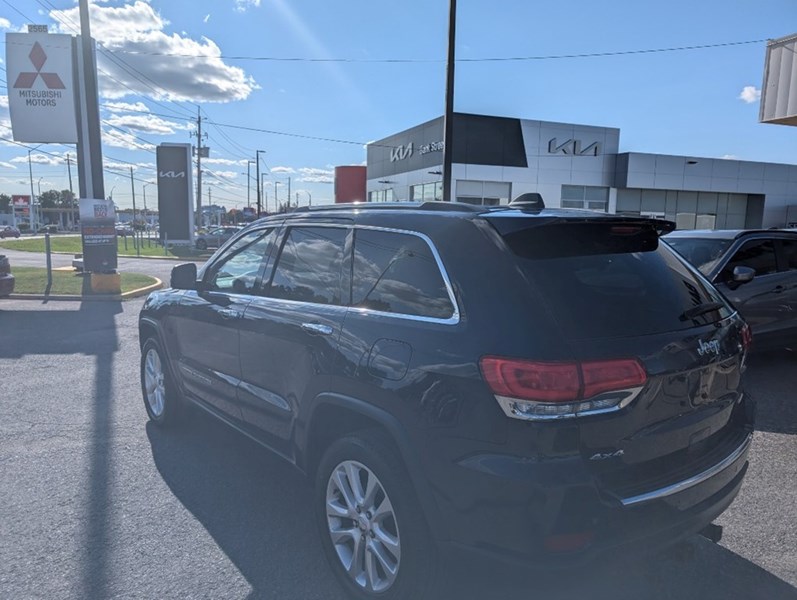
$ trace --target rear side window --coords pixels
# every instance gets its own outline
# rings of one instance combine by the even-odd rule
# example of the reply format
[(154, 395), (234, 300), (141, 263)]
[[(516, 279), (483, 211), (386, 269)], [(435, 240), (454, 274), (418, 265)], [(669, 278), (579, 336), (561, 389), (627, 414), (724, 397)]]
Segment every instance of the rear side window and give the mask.
[(294, 227), (289, 230), (276, 266), (270, 288), (266, 291), (266, 295), (276, 298), (321, 304), (342, 305), (342, 293), (341, 278), (345, 239), (348, 231), (343, 228), (311, 227)]
[(445, 319), (453, 316), (454, 310), (445, 283), (432, 252), (425, 240), (414, 235), (375, 230), (355, 229), (352, 289), (352, 305), (356, 307), (407, 315)]
[(750, 240), (742, 245), (735, 253), (723, 269), (719, 279), (721, 281), (728, 281), (732, 279), (733, 269), (737, 266), (746, 266), (754, 269), (757, 276), (767, 275), (777, 272), (777, 266), (775, 254), (775, 246), (773, 240)]
[[(686, 329), (716, 321), (730, 315), (732, 311), (716, 290), (687, 266), (669, 247), (660, 243), (653, 229), (585, 224), (567, 224), (542, 226), (508, 234), (505, 239), (518, 258), (522, 269), (542, 296), (568, 339), (587, 339), (646, 335)], [(689, 309), (717, 302), (721, 307), (691, 318), (684, 315)]]
[(793, 240), (782, 240), (781, 245), (783, 257), (783, 266), (785, 270), (797, 270), (797, 241)]

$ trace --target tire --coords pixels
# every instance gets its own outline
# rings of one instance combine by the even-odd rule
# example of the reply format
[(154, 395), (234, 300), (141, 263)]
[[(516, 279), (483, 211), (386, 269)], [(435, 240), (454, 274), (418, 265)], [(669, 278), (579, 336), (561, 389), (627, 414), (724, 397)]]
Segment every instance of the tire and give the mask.
[(196, 243), (196, 248), (200, 250), (206, 250), (207, 248), (207, 242), (202, 239), (198, 239)]
[[(442, 579), (437, 570), (437, 553), (405, 467), (395, 450), (381, 439), (380, 432), (368, 430), (336, 441), (326, 451), (317, 469), (314, 493), (314, 508), (325, 554), (336, 577), (351, 598), (374, 600), (437, 598)], [(358, 475), (360, 481), (359, 502), (352, 502), (352, 488), (346, 484)], [(356, 568), (352, 569), (356, 576), (349, 574), (356, 548), (361, 548)], [(372, 476), (375, 484), (372, 501), (367, 498)], [(394, 568), (394, 575), (383, 565)], [(333, 543), (333, 530), (338, 533)], [(347, 508), (355, 503), (355, 509)]]
[(140, 374), (142, 393), (144, 403), (149, 419), (159, 426), (166, 427), (174, 425), (177, 421), (182, 408), (182, 403), (169, 372), (165, 354), (156, 338), (150, 337), (145, 342), (141, 350)]

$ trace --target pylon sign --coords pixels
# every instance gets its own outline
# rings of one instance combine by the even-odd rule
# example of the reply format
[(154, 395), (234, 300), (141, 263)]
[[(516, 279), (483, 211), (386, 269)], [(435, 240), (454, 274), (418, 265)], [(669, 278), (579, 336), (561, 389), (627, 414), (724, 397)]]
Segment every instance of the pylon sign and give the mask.
[(9, 109), (14, 141), (40, 143), (63, 143), (72, 144), (78, 141), (76, 120), (72, 36), (62, 34), (29, 33), (6, 33), (6, 53)]

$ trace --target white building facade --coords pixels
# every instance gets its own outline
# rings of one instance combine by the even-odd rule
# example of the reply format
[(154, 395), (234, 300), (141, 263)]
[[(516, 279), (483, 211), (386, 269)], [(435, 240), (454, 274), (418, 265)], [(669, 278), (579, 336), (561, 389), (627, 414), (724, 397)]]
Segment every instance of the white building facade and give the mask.
[[(458, 113), (454, 119), (453, 178), (453, 197), (462, 202), (490, 205), (504, 204), (525, 192), (539, 192), (548, 207), (583, 208), (621, 214), (644, 215), (674, 220), (680, 229), (724, 229), (797, 226), (797, 165), (627, 152), (619, 153), (620, 129)], [(367, 145), (367, 189), (369, 201), (417, 201), (442, 199), (443, 120), (439, 118)]]

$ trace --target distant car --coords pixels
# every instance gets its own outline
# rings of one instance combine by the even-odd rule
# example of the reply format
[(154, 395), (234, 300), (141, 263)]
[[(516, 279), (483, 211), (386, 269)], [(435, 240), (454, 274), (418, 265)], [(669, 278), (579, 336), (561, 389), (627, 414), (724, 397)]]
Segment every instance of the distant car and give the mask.
[(797, 346), (797, 232), (772, 229), (768, 230), (726, 230), (710, 231), (692, 230), (674, 231), (663, 239), (687, 260), (700, 270), (736, 307), (752, 329), (756, 349), (771, 349)]
[(0, 255), (0, 297), (5, 297), (13, 293), (15, 284), (15, 277), (11, 273), (9, 259), (4, 255)]
[(128, 224), (121, 223), (117, 223), (115, 227), (117, 235), (120, 236), (125, 237), (129, 235), (133, 235), (134, 231), (132, 227)]
[(228, 226), (212, 229), (206, 233), (197, 235), (195, 243), (196, 249), (203, 250), (210, 248), (218, 248), (230, 239), (237, 233), (242, 230), (242, 227)]
[(10, 226), (0, 226), (0, 239), (11, 238), (9, 237), (20, 238), (20, 231), (16, 227)]
[(43, 225), (39, 230), (40, 235), (41, 234), (48, 233), (52, 234), (53, 233), (57, 233), (59, 230), (58, 226), (54, 224)]

